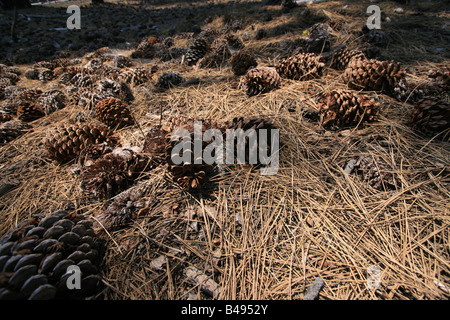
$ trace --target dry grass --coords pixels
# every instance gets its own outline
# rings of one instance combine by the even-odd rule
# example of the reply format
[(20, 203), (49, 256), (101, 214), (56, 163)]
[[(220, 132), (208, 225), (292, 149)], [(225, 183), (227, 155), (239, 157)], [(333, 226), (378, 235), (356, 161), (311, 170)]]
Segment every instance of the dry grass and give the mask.
[[(241, 90), (234, 88), (238, 81), (227, 66), (221, 70), (206, 70), (166, 63), (160, 71), (181, 71), (187, 79), (200, 78), (200, 85), (170, 89), (165, 92), (153, 92), (151, 84), (134, 88), (135, 100), (131, 109), (139, 125), (117, 131), (123, 145), (143, 145), (142, 131), (160, 121), (160, 107), (163, 111), (162, 121), (179, 114), (221, 122), (237, 116), (257, 116), (269, 118), (281, 130), (280, 170), (275, 176), (261, 176), (258, 171), (238, 166), (223, 166), (201, 192), (187, 192), (174, 185), (164, 165), (142, 175), (137, 183), (146, 188), (144, 197), (151, 205), (139, 212), (138, 219), (129, 227), (114, 231), (97, 230), (106, 247), (102, 269), (105, 287), (99, 297), (107, 299), (184, 299), (188, 293), (203, 299), (210, 298), (183, 276), (184, 267), (192, 266), (204, 272), (221, 286), (220, 299), (301, 299), (315, 277), (321, 277), (326, 283), (320, 294), (320, 299), (448, 299), (450, 282), (450, 186), (450, 142), (418, 136), (406, 124), (412, 106), (381, 95), (382, 111), (376, 122), (340, 131), (325, 131), (318, 123), (305, 118), (305, 111), (316, 108), (315, 97), (321, 92), (338, 87), (345, 88), (337, 71), (329, 70), (320, 80), (303, 82), (284, 80), (281, 89), (248, 99)], [(19, 188), (0, 197), (0, 234), (4, 234), (22, 220), (36, 213), (48, 214), (58, 208), (71, 208), (95, 220), (106, 204), (87, 197), (70, 171), (71, 164), (63, 165), (48, 162), (42, 154), (40, 142), (48, 126), (40, 126), (45, 120), (53, 124), (73, 121), (80, 107), (71, 106), (33, 123), (33, 131), (1, 148), (1, 172), (21, 182)], [(388, 165), (396, 183), (382, 191), (374, 190), (356, 173), (346, 174), (343, 169), (349, 161), (361, 156), (381, 157)], [(276, 58), (266, 50), (268, 43), (296, 36), (287, 34), (260, 41), (250, 40), (245, 44), (256, 51), (260, 65), (270, 65)], [(381, 269), (381, 283), (378, 289), (369, 289), (367, 283), (371, 275), (367, 270), (373, 264)], [(16, 173), (4, 171), (12, 164), (34, 159), (44, 162)], [(159, 270), (152, 268), (152, 263), (162, 254), (168, 258)], [(419, 62), (413, 66), (424, 71), (438, 64), (430, 62)], [(340, 6), (339, 1), (316, 5), (331, 11)], [(336, 43), (353, 43), (344, 34)], [(274, 27), (288, 17), (270, 22)]]

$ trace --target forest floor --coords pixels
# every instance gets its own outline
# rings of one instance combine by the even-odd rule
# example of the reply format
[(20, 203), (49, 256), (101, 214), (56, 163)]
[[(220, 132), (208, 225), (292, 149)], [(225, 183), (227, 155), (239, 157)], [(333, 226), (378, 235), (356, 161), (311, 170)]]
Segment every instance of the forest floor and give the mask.
[[(141, 197), (146, 203), (129, 225), (115, 230), (97, 229), (98, 237), (103, 241), (104, 253), (100, 268), (104, 285), (97, 298), (106, 299), (300, 299), (317, 276), (325, 281), (318, 299), (449, 299), (450, 292), (450, 141), (420, 135), (407, 125), (414, 105), (376, 92), (370, 92), (382, 105), (376, 121), (338, 130), (325, 130), (319, 120), (310, 118), (311, 112), (317, 112), (317, 96), (330, 90), (347, 88), (341, 72), (327, 67), (322, 78), (308, 81), (283, 80), (280, 89), (249, 98), (239, 86), (240, 77), (234, 75), (228, 63), (216, 69), (185, 65), (180, 58), (163, 61), (156, 59), (132, 59), (134, 66), (158, 67), (150, 81), (130, 87), (135, 97), (129, 106), (137, 123), (115, 131), (122, 146), (142, 148), (146, 132), (152, 126), (178, 115), (221, 123), (239, 116), (267, 118), (280, 130), (280, 166), (276, 175), (265, 175), (244, 166), (222, 165), (211, 180), (198, 191), (186, 191), (173, 181), (166, 165), (162, 164), (140, 175), (134, 185), (145, 190)], [(27, 79), (23, 74), (36, 62), (62, 56), (82, 59), (82, 64), (88, 63), (96, 49), (108, 46), (114, 55), (130, 56), (143, 37), (175, 37), (174, 47), (187, 47), (196, 25), (203, 30), (210, 28), (235, 34), (254, 53), (259, 66), (271, 66), (281, 59), (291, 56), (297, 39), (307, 37), (309, 28), (315, 23), (326, 22), (332, 27), (332, 48), (343, 44), (352, 49), (367, 46), (358, 33), (367, 20), (370, 1), (330, 1), (306, 4), (284, 12), (279, 5), (264, 5), (259, 1), (191, 1), (172, 0), (143, 5), (135, 1), (107, 1), (105, 5), (93, 6), (79, 0), (20, 9), (16, 32), (18, 43), (3, 35), (0, 46), (0, 63), (17, 66), (22, 73), (16, 86), (66, 91), (67, 87), (56, 79), (46, 82)], [(45, 157), (42, 140), (54, 125), (77, 123), (80, 112), (86, 112), (85, 108), (69, 100), (64, 108), (29, 123), (32, 128), (16, 139), (0, 147), (0, 180), (14, 181), (15, 188), (0, 196), (0, 236), (7, 234), (21, 221), (35, 214), (48, 215), (58, 209), (74, 211), (95, 221), (112, 201), (94, 199), (81, 188), (79, 175), (74, 174), (77, 163), (58, 164)], [(449, 65), (449, 7), (443, 9), (445, 2), (416, 2), (410, 6), (384, 0), (377, 4), (383, 12), (381, 27), (389, 36), (389, 45), (379, 48), (378, 59), (399, 61), (410, 78), (426, 82), (428, 71)], [(383, 160), (385, 172), (390, 180), (375, 190), (358, 171), (345, 172), (349, 162), (367, 156)], [(199, 79), (192, 84), (161, 91), (154, 88), (159, 76), (167, 71), (178, 71), (186, 80)], [(81, 30), (65, 30), (68, 4), (81, 5)], [(12, 12), (0, 12), (0, 33), (8, 36), (11, 27)], [(214, 293), (190, 278), (186, 270), (195, 270), (209, 279)], [(86, 117), (89, 124), (99, 122), (94, 118)], [(368, 284), (380, 279), (376, 289)], [(393, 11), (401, 5), (403, 13)]]

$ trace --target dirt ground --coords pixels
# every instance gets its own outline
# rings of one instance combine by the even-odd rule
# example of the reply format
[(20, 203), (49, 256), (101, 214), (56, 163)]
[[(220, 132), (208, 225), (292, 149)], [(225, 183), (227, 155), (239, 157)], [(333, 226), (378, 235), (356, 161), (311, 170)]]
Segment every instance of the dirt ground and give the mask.
[[(104, 282), (95, 299), (301, 299), (317, 276), (325, 281), (318, 298), (327, 300), (350, 299), (449, 300), (450, 293), (450, 140), (423, 136), (407, 124), (414, 105), (376, 92), (368, 93), (379, 100), (381, 109), (376, 121), (340, 130), (328, 130), (309, 115), (317, 111), (317, 95), (330, 90), (347, 88), (341, 72), (327, 67), (322, 78), (308, 81), (283, 80), (280, 89), (249, 98), (239, 86), (240, 77), (234, 75), (229, 64), (214, 69), (189, 66), (178, 59), (132, 59), (133, 66), (158, 67), (149, 81), (131, 87), (135, 100), (129, 104), (137, 124), (116, 131), (122, 146), (143, 147), (145, 133), (152, 126), (178, 115), (221, 123), (238, 116), (267, 118), (281, 131), (280, 169), (275, 176), (266, 176), (244, 166), (221, 166), (209, 182), (199, 191), (186, 191), (172, 181), (167, 165), (162, 164), (140, 175), (131, 187), (142, 187), (144, 204), (129, 225), (111, 231), (99, 226), (97, 233), (104, 249), (100, 271)], [(260, 1), (172, 1), (106, 1), (105, 5), (93, 6), (86, 1), (73, 1), (36, 6), (18, 11), (15, 42), (10, 37), (12, 11), (0, 12), (0, 63), (17, 66), (21, 72), (17, 87), (66, 90), (67, 86), (55, 79), (44, 83), (26, 78), (23, 74), (36, 62), (60, 57), (81, 58), (84, 65), (92, 59), (91, 53), (104, 46), (111, 48), (113, 56), (130, 56), (143, 37), (175, 38), (174, 48), (186, 48), (197, 30), (210, 28), (238, 36), (255, 55), (259, 66), (271, 66), (294, 52), (297, 39), (307, 37), (309, 28), (316, 23), (325, 22), (332, 26), (332, 48), (344, 44), (349, 48), (368, 48), (359, 33), (367, 18), (366, 10), (371, 1), (329, 1), (305, 4), (285, 11), (279, 5), (267, 5)], [(21, 221), (35, 214), (49, 215), (58, 208), (73, 211), (95, 221), (112, 201), (94, 199), (81, 188), (79, 176), (73, 173), (77, 163), (60, 164), (45, 158), (42, 141), (49, 129), (58, 124), (76, 123), (79, 113), (87, 110), (78, 104), (68, 102), (66, 107), (30, 123), (32, 130), (0, 148), (0, 177), (16, 181), (16, 188), (0, 196), (0, 236), (7, 234)], [(378, 59), (399, 61), (411, 79), (426, 82), (428, 71), (449, 65), (449, 1), (418, 1), (408, 5), (392, 1), (379, 1), (382, 14), (381, 28), (389, 35), (389, 44), (377, 48)], [(393, 183), (376, 190), (357, 172), (344, 173), (347, 163), (363, 156), (379, 157), (385, 162)], [(186, 80), (197, 79), (191, 84), (162, 91), (155, 88), (159, 76), (168, 71), (179, 71)], [(81, 30), (65, 30), (67, 17), (66, 9), (69, 4), (81, 5)], [(188, 270), (197, 270), (216, 290), (212, 292), (189, 276)], [(379, 284), (375, 289), (367, 284), (374, 279), (372, 265), (379, 271)], [(87, 123), (97, 123), (97, 119), (88, 116)]]

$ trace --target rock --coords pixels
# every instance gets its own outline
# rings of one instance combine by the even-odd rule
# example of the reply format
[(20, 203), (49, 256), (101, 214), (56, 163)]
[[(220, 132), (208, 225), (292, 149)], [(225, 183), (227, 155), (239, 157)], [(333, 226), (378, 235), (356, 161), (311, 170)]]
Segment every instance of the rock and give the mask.
[(317, 277), (308, 289), (303, 299), (304, 300), (315, 300), (318, 298), (320, 290), (321, 290), (324, 284), (324, 281), (320, 278)]
[(395, 9), (394, 8), (394, 12), (398, 14), (403, 14), (404, 13), (404, 9), (400, 7), (399, 7)]

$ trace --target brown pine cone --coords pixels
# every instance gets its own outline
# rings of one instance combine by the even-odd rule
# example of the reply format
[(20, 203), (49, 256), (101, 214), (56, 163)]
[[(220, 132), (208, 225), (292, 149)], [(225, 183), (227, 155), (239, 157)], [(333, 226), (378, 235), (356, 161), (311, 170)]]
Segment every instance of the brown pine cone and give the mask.
[(48, 131), (47, 135), (44, 139), (44, 144), (49, 158), (61, 162), (67, 162), (75, 158), (86, 147), (93, 144), (99, 144), (105, 142), (109, 145), (113, 146), (117, 143), (117, 139), (112, 134), (111, 129), (105, 126), (101, 126), (89, 124), (63, 125), (54, 127)]
[(237, 52), (231, 57), (231, 62), (230, 60), (232, 70), (235, 75), (244, 75), (249, 69), (257, 67), (257, 62), (253, 54), (249, 51), (245, 49), (244, 49)]
[(30, 122), (45, 116), (44, 112), (40, 106), (35, 104), (26, 103), (21, 105), (20, 105), (17, 110), (17, 117), (18, 119), (26, 122)]
[(352, 59), (349, 63), (343, 75), (344, 79), (352, 89), (359, 90), (370, 90), (382, 92), (395, 97), (395, 88), (399, 86), (400, 81), (405, 78), (405, 73), (401, 69), (401, 65), (393, 61), (380, 61), (373, 59)]
[(446, 131), (450, 130), (450, 104), (448, 101), (435, 97), (426, 97), (416, 103), (409, 120), (410, 125), (416, 130), (425, 134), (433, 136)]
[(339, 127), (354, 126), (366, 121), (373, 121), (379, 110), (379, 104), (372, 98), (345, 90), (337, 90), (321, 96), (318, 103), (319, 111), (322, 115), (322, 126), (327, 127), (337, 126)]
[(389, 171), (392, 171), (389, 165), (380, 157), (364, 156), (366, 157), (360, 157), (355, 166), (358, 172), (362, 177), (364, 181), (374, 188), (378, 190), (382, 190), (386, 187), (389, 188), (395, 185), (394, 175)]
[(280, 75), (280, 76), (288, 79), (304, 81), (319, 78), (322, 76), (325, 64), (322, 57), (318, 56), (313, 53), (300, 53), (283, 60), (275, 67)]
[(363, 52), (359, 50), (352, 50), (346, 49), (344, 48), (339, 50), (332, 55), (332, 58), (331, 67), (336, 69), (339, 70), (345, 70), (345, 69), (350, 61), (350, 60), (355, 59), (365, 59), (365, 56)]
[(148, 162), (147, 158), (128, 149), (119, 149), (105, 155), (95, 161), (89, 166), (84, 169), (81, 175), (82, 184), (82, 188), (86, 190), (98, 198), (103, 199), (109, 199), (129, 187), (143, 170), (147, 168)]
[(143, 153), (148, 153), (154, 155), (164, 155), (169, 143), (169, 136), (170, 132), (168, 127), (164, 127), (160, 125), (154, 125), (149, 131), (146, 136), (143, 148)]
[(131, 125), (134, 123), (131, 113), (127, 106), (121, 102), (121, 100), (113, 98), (107, 98), (100, 101), (95, 107), (95, 115), (99, 120), (107, 125), (112, 128), (122, 128), (126, 126)]
[[(200, 159), (200, 163), (195, 163), (194, 154), (194, 120), (182, 117), (171, 119), (171, 131), (170, 142), (166, 150), (166, 159), (169, 165), (169, 170), (172, 174), (174, 182), (178, 183), (182, 188), (189, 189), (199, 189), (204, 183), (208, 182), (210, 174), (213, 172), (213, 165), (205, 163), (204, 159)], [(188, 143), (181, 148), (178, 154), (174, 153), (174, 148), (178, 147), (178, 143), (183, 143), (183, 137), (177, 136), (176, 138), (173, 134), (178, 129), (184, 129), (189, 132), (189, 136), (185, 137)], [(207, 121), (202, 121), (202, 132), (214, 127), (214, 125)], [(205, 148), (210, 141), (202, 141), (202, 155)], [(176, 163), (175, 158), (177, 156), (183, 157), (180, 163)], [(186, 157), (187, 161), (183, 158)]]
[(278, 73), (275, 68), (267, 67), (262, 67), (258, 68), (253, 68), (247, 71), (246, 75), (243, 78), (243, 82), (244, 88), (248, 96), (252, 96), (265, 93), (279, 88), (281, 83), (281, 79)]

